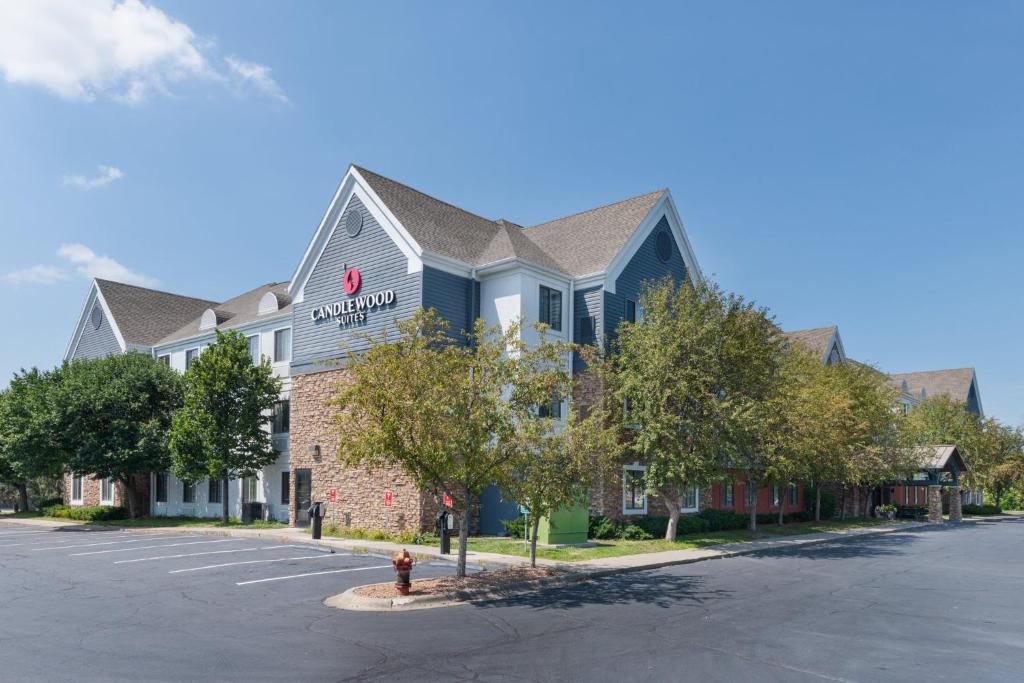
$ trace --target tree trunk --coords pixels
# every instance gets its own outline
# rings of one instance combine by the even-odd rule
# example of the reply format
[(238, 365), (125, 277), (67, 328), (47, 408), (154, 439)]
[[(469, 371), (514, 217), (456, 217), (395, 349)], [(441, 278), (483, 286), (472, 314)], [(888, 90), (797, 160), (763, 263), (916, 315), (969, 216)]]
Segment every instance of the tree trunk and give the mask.
[(821, 519), (821, 493), (820, 486), (816, 486), (815, 493), (815, 521), (820, 523)]
[(665, 540), (674, 541), (676, 537), (681, 506), (680, 501), (674, 497), (663, 495), (669, 514), (669, 518), (666, 533)]
[(468, 540), (470, 507), (467, 495), (464, 509), (460, 512), (459, 527), (459, 545), (456, 577), (461, 578), (466, 576), (466, 567)]
[[(540, 517), (539, 515), (533, 515), (531, 522), (530, 552), (530, 563), (531, 567), (536, 567), (536, 556), (537, 540)], [(461, 532), (461, 526), (460, 528), (460, 534)]]
[(229, 524), (229, 480), (226, 476), (222, 481), (222, 509), (221, 520), (224, 525)]
[(847, 487), (845, 484), (842, 489), (841, 502), (841, 512), (840, 519), (845, 521), (846, 517), (846, 507), (847, 491)]
[(866, 493), (865, 500), (865, 517), (871, 517), (874, 509), (874, 505), (873, 496), (874, 486), (869, 486)]
[(29, 511), (29, 496), (27, 486), (25, 482), (17, 484), (17, 489), (19, 494), (20, 508), (23, 513)]
[(126, 501), (122, 501), (122, 505), (127, 502), (126, 508), (127, 507), (129, 518), (132, 519), (136, 518), (136, 499), (134, 482), (134, 478), (129, 475), (122, 482), (122, 488)]
[[(753, 503), (750, 509), (750, 518), (749, 527), (750, 531), (755, 532), (757, 527), (757, 504), (759, 495), (759, 489), (754, 491)], [(751, 485), (748, 481), (748, 486), (752, 486)]]

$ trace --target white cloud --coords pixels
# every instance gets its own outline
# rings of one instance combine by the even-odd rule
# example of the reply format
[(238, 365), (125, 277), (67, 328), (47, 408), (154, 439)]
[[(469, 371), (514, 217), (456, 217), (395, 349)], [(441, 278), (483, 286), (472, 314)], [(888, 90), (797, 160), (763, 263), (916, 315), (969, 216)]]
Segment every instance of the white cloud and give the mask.
[(249, 82), (264, 93), (281, 101), (288, 99), (270, 76), (268, 67), (231, 58), (222, 65), (213, 55), (214, 42), (199, 38), (187, 24), (172, 18), (156, 7), (137, 0), (30, 0), (0, 0), (0, 72), (8, 82), (42, 87), (65, 99), (90, 101), (102, 94), (127, 104), (139, 104), (152, 93), (167, 93), (169, 84), (189, 80), (203, 80), (227, 83)]
[(121, 179), (124, 175), (120, 169), (114, 167), (98, 165), (98, 176), (90, 178), (83, 175), (75, 175), (63, 177), (63, 184), (73, 186), (85, 190), (89, 190), (104, 187), (117, 180)]
[(13, 285), (28, 284), (39, 284), (50, 285), (68, 278), (68, 273), (63, 269), (55, 266), (43, 265), (36, 265), (28, 268), (5, 273), (0, 277), (6, 282)]
[(147, 287), (153, 287), (158, 284), (158, 280), (134, 271), (130, 269), (108, 256), (100, 256), (84, 245), (76, 244), (62, 244), (58, 250), (57, 255), (75, 265), (78, 273), (83, 276), (90, 279), (95, 278), (107, 279), (129, 284)]
[(242, 61), (230, 56), (225, 59), (229, 72), (236, 82), (242, 85), (250, 84), (258, 90), (271, 97), (283, 103), (290, 103), (288, 98), (278, 84), (271, 76), (269, 67), (256, 63)]

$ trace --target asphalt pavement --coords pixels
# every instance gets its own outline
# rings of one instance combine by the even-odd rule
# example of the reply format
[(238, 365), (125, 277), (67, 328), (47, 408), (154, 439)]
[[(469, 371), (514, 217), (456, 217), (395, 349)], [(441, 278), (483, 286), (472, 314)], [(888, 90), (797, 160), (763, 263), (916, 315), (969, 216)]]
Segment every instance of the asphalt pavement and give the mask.
[[(395, 613), (348, 613), (323, 606), (322, 599), (355, 585), (394, 580), (386, 557), (327, 552), (307, 545), (204, 536), (187, 532), (149, 533), (0, 525), (0, 681), (450, 681), (454, 680), (637, 681), (1024, 681), (1024, 519), (922, 529), (626, 574), (560, 589), (473, 605)], [(412, 578), (452, 573), (449, 563), (422, 563)]]

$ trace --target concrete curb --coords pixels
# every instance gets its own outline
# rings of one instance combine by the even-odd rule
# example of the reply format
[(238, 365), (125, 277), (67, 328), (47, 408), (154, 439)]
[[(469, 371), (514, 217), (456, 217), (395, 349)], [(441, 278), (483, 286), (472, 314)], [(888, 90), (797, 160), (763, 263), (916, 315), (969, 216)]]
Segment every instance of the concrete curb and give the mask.
[(542, 590), (549, 590), (593, 579), (726, 558), (743, 556), (763, 552), (779, 552), (798, 547), (802, 548), (832, 543), (846, 542), (865, 537), (884, 535), (901, 531), (924, 529), (944, 526), (937, 523), (920, 523), (909, 525), (904, 523), (888, 528), (824, 538), (797, 540), (784, 544), (712, 551), (705, 555), (627, 566), (592, 569), (588, 570), (566, 563), (559, 567), (568, 573), (549, 579), (538, 579), (510, 584), (501, 587), (423, 596), (404, 596), (392, 598), (372, 598), (358, 595), (354, 592), (358, 587), (351, 588), (340, 594), (327, 598), (323, 604), (334, 608), (355, 611), (396, 611), (454, 606), (487, 600), (506, 598)]

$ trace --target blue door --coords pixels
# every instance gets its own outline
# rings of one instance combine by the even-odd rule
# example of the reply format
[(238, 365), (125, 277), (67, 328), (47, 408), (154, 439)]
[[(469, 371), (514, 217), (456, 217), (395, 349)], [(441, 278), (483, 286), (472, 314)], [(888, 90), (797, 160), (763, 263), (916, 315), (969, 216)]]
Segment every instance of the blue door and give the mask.
[(480, 534), (485, 535), (504, 535), (505, 531), (501, 521), (514, 519), (519, 515), (518, 504), (503, 500), (496, 485), (491, 485), (484, 490), (480, 498)]

